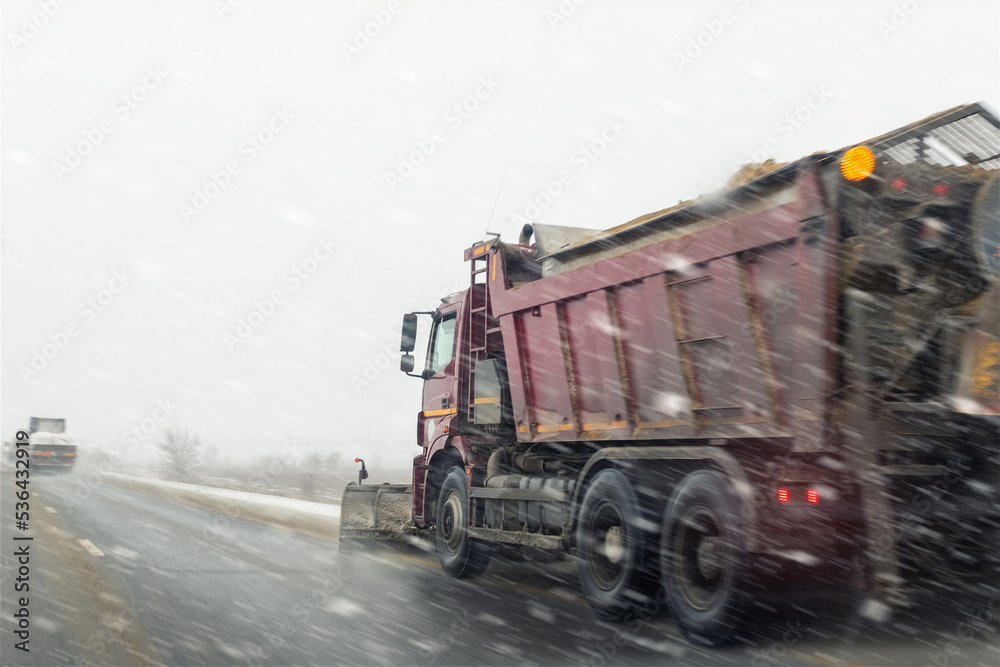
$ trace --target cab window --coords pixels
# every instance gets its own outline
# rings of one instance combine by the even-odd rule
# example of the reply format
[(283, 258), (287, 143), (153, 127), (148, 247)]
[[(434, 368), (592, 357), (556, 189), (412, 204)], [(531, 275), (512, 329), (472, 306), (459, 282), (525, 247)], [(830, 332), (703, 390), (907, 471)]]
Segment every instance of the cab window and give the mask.
[(457, 313), (451, 313), (438, 320), (435, 326), (432, 342), (429, 367), (432, 372), (437, 373), (449, 365), (453, 357), (457, 317)]

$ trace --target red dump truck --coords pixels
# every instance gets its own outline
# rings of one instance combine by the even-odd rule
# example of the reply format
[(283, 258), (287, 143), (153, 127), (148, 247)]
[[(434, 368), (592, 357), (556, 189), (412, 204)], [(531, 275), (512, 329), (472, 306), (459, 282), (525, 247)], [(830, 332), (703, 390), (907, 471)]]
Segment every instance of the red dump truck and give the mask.
[(517, 244), (492, 239), (467, 249), (472, 284), (433, 311), (425, 370), (413, 374), (417, 312), (404, 316), (401, 368), (424, 381), (411, 486), (351, 486), (345, 495), (342, 541), (392, 529), (381, 503), (403, 505), (415, 531), (433, 528), (442, 569), (456, 578), (482, 573), (497, 542), (576, 554), (582, 591), (602, 619), (622, 620), (662, 584), (671, 613), (689, 640), (709, 646), (729, 642), (747, 616), (757, 572), (787, 565), (812, 569), (828, 582), (864, 589), (871, 600), (887, 605), (909, 605), (913, 577), (945, 578), (958, 586), (995, 573), (999, 519), (998, 281), (1000, 127), (995, 116), (976, 103), (950, 110), (863, 143), (781, 165), (765, 165), (724, 190), (601, 232), (539, 225), (526, 226)]

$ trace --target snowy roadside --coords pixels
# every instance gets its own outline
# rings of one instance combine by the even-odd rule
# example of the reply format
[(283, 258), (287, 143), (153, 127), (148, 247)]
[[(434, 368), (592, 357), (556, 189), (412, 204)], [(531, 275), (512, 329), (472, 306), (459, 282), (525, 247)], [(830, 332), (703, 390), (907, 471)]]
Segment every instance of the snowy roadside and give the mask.
[(106, 480), (119, 486), (236, 517), (279, 526), (327, 539), (337, 540), (339, 535), (340, 505), (324, 503), (190, 484), (115, 473), (109, 473)]

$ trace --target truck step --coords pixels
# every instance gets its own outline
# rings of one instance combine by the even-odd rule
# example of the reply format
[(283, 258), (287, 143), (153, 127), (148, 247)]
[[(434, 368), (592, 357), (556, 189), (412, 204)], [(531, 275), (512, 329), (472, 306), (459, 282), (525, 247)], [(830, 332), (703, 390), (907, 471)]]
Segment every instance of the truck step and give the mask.
[(517, 545), (528, 546), (551, 550), (560, 550), (562, 541), (561, 537), (557, 536), (517, 531), (508, 531), (478, 527), (470, 527), (467, 532), (471, 538)]

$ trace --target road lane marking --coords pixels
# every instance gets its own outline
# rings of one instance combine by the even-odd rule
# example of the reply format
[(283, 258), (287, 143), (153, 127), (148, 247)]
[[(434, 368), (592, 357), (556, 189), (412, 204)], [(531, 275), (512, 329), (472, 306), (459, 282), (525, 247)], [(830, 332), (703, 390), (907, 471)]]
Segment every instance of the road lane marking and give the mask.
[(36, 497), (39, 495), (37, 492), (32, 492), (32, 495)]
[(807, 661), (802, 664), (824, 665), (837, 666), (854, 667), (854, 666), (832, 656), (827, 656), (824, 654), (814, 653), (810, 654), (794, 649), (789, 649), (788, 654), (800, 660)]
[(54, 508), (50, 507), (44, 507), (45, 510), (52, 514), (56, 514), (58, 513)]
[(60, 562), (50, 561), (50, 566), (62, 568), (59, 574), (74, 578), (80, 585), (67, 585), (52, 593), (70, 609), (86, 609), (94, 613), (67, 614), (67, 619), (83, 664), (108, 665), (165, 665), (150, 640), (144, 627), (126, 601), (128, 597), (114, 585), (94, 559), (73, 545), (74, 540), (67, 531), (60, 527), (56, 516), (43, 512), (38, 514), (40, 524), (47, 534), (46, 545), (55, 547), (55, 552), (50, 553), (46, 547), (40, 552), (43, 559), (50, 557)]
[(433, 567), (437, 567), (440, 563), (437, 561), (431, 560), (422, 557), (399, 553), (395, 553), (394, 556), (417, 563)]
[(103, 552), (87, 539), (79, 539), (78, 541), (91, 555), (100, 557), (105, 555)]

